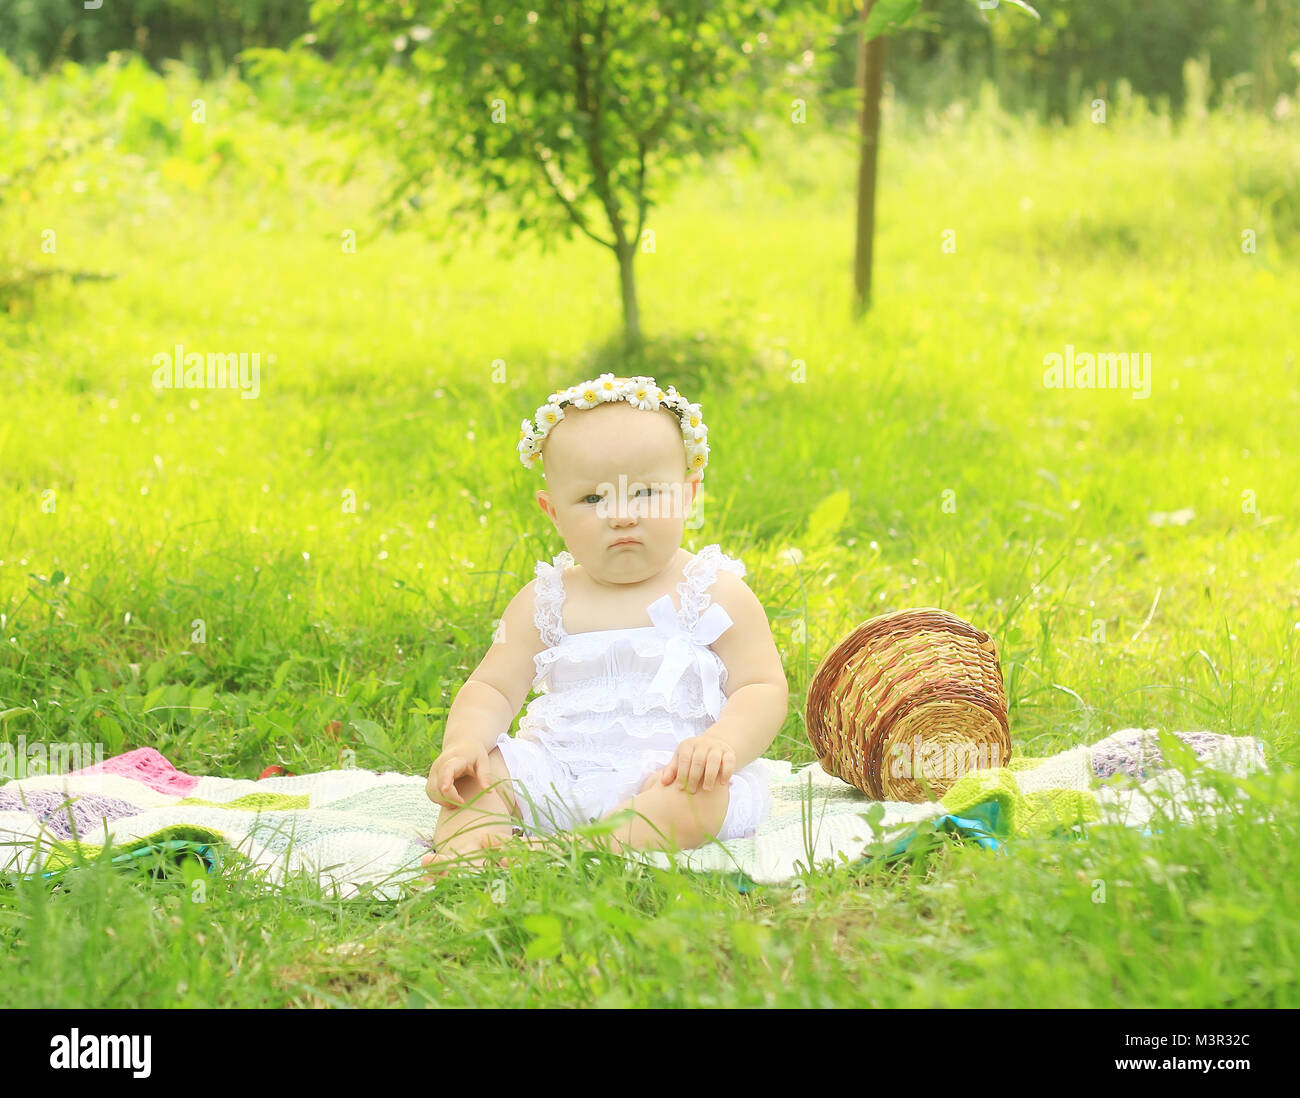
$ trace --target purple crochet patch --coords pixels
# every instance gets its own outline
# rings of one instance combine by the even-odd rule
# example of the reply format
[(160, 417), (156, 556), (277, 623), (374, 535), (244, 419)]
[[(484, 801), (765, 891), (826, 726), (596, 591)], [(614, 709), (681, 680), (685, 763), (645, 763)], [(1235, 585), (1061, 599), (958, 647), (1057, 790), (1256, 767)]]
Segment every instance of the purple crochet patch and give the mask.
[[(1090, 755), (1092, 770), (1097, 779), (1105, 779), (1121, 772), (1139, 779), (1145, 779), (1151, 773), (1164, 769), (1168, 766), (1161, 753), (1157, 736), (1152, 732), (1138, 732), (1117, 740), (1108, 740), (1095, 746)], [(1198, 759), (1203, 759), (1220, 745), (1224, 737), (1220, 734), (1206, 732), (1180, 733), (1172, 734), (1192, 748)]]
[(140, 813), (141, 807), (120, 799), (92, 793), (69, 794), (56, 790), (32, 790), (21, 792), (0, 788), (0, 811), (26, 812), (41, 821), (52, 835), (63, 840), (74, 838), (73, 825), (78, 835), (92, 841), (97, 831), (102, 835), (102, 822)]

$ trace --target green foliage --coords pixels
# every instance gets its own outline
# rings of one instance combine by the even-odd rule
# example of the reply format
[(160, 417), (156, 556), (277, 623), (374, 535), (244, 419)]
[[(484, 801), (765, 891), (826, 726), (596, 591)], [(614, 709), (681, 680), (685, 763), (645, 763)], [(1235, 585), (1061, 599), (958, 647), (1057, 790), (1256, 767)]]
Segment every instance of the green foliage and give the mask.
[[(1006, 107), (1064, 121), (1074, 120), (1081, 105), (1097, 96), (1113, 100), (1124, 83), (1133, 93), (1181, 112), (1185, 95), (1183, 65), (1191, 57), (1208, 63), (1210, 102), (1214, 106), (1238, 103), (1260, 111), (1272, 111), (1279, 95), (1297, 96), (1300, 8), (1287, 0), (1044, 0), (1035, 5), (1037, 20), (1007, 0), (985, 11), (972, 0), (927, 0), (903, 32), (889, 36), (887, 75), (898, 96), (915, 108), (941, 110), (958, 101), (974, 102), (984, 81), (992, 81)], [(826, 93), (846, 123), (855, 107), (851, 90), (856, 72), (857, 34), (848, 24), (830, 47), (835, 60), (828, 73)]]
[[(473, 0), (456, 4), (362, 0), (344, 6), (320, 1), (312, 9), (314, 34), (293, 51), (249, 51), (260, 75), (289, 72), (299, 85), (307, 75), (319, 87), (319, 105), (311, 120), (362, 128), (399, 163), (398, 176), (379, 211), (395, 225), (423, 204), (429, 189), (453, 188), (459, 199), (439, 212), (438, 231), (446, 231), (445, 217), (486, 221), (495, 212), (514, 238), (534, 237), (546, 246), (580, 232), (619, 256), (627, 301), (632, 260), (641, 246), (649, 212), (687, 168), (740, 143), (752, 148), (754, 96), (826, 19), (813, 20), (805, 3), (701, 0), (665, 5), (649, 0), (614, 5), (542, 0), (530, 12), (506, 0)], [(328, 51), (332, 60), (322, 63), (311, 46)]]
[(191, 69), (169, 62), (165, 75), (153, 71), (136, 55), (120, 55), (92, 69), (69, 62), (38, 80), (29, 79), (6, 57), (0, 53), (0, 311), (14, 298), (30, 298), (35, 282), (64, 274), (78, 282), (113, 277), (111, 272), (89, 270), (81, 259), (65, 262), (63, 256), (85, 256), (48, 222), (32, 222), (48, 194), (68, 191), (91, 203), (97, 195), (129, 195), (137, 192), (142, 163), (150, 163), (162, 182), (196, 192), (212, 187), (238, 169), (245, 184), (264, 185), (282, 177), (285, 151), (271, 147), (244, 161), (244, 138), (261, 125), (249, 109), (256, 96), (233, 72), (202, 86)]
[(170, 59), (184, 59), (206, 76), (221, 73), (246, 46), (286, 45), (306, 29), (308, 8), (304, 0), (106, 0), (98, 8), (87, 8), (85, 0), (0, 0), (0, 48), (30, 71), (43, 71), (69, 61), (84, 63), (103, 61), (114, 51), (134, 50), (155, 67)]
[(861, 29), (861, 37), (870, 40), (891, 29), (896, 30), (901, 29), (920, 8), (920, 0), (875, 0)]
[[(1243, 102), (1260, 111), (1273, 111), (1279, 96), (1296, 94), (1296, 54), (1300, 47), (1300, 8), (1286, 0), (1043, 0), (1039, 23), (1025, 16), (1036, 10), (1021, 0), (1004, 0), (994, 8), (982, 11), (973, 0), (883, 0), (874, 7), (871, 30), (891, 26), (888, 75), (898, 93), (915, 105), (941, 110), (958, 100), (973, 100), (983, 80), (994, 80), (1006, 105), (1069, 120), (1080, 98), (1113, 97), (1121, 81), (1152, 102), (1162, 99), (1180, 111), (1184, 101), (1183, 65), (1190, 57), (1207, 61), (1212, 104)], [(66, 60), (84, 63), (105, 59), (113, 51), (135, 51), (158, 69), (170, 58), (183, 58), (207, 75), (243, 61), (243, 51), (263, 47), (286, 48), (311, 27), (305, 0), (110, 0), (96, 11), (85, 11), (82, 0), (0, 0), (0, 48), (30, 71), (53, 69)], [(824, 108), (850, 117), (855, 107), (851, 93), (861, 26), (858, 0), (813, 4), (837, 20), (824, 39), (808, 43), (820, 60), (824, 53), (832, 63), (829, 78), (817, 94)], [(784, 61), (798, 70), (806, 65), (798, 51), (788, 51)], [(384, 5), (401, 23), (403, 7)], [(359, 46), (371, 28), (357, 27)], [(408, 38), (400, 54), (419, 45)], [(392, 42), (376, 44), (380, 56)]]
[[(486, 214), (482, 191), (509, 196), (514, 230), (535, 232), (544, 240), (581, 229), (611, 247), (632, 242), (661, 175), (671, 172), (686, 153), (707, 154), (739, 134), (744, 100), (733, 85), (744, 56), (736, 35), (744, 33), (743, 13), (726, 5), (703, 5), (704, 15), (730, 15), (727, 22), (704, 20), (689, 6), (674, 6), (652, 20), (647, 6), (615, 8), (612, 19), (601, 19), (581, 4), (540, 4), (533, 23), (515, 6), (492, 3), (443, 5), (324, 4), (314, 7), (317, 44), (333, 51), (333, 64), (311, 68), (312, 76), (326, 81), (324, 114), (332, 101), (334, 122), (374, 116), (376, 136), (395, 152), (404, 169), (401, 187), (389, 196), (392, 203), (451, 177), (466, 179), (465, 196), (453, 209), (462, 214)], [(261, 72), (279, 59), (262, 50), (256, 56)], [(356, 75), (365, 69), (374, 74), (364, 81)]]

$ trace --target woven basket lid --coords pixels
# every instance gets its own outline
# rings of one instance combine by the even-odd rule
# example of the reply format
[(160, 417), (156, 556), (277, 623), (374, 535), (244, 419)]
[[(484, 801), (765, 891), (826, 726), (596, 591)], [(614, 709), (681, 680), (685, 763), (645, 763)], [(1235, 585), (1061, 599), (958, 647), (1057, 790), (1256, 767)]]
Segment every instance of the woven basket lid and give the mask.
[(957, 616), (936, 608), (913, 608), (881, 615), (866, 621), (841, 640), (820, 662), (808, 689), (805, 717), (810, 740), (824, 769), (876, 799), (916, 802), (936, 800), (969, 770), (1004, 765), (1011, 755), (1005, 691), (993, 638)]

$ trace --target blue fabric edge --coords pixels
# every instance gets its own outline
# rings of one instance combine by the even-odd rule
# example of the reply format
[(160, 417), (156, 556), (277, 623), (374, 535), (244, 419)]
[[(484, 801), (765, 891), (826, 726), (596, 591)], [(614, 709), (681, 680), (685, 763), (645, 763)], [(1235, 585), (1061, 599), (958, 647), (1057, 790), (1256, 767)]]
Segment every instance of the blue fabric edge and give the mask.
[[(134, 868), (149, 857), (160, 854), (172, 854), (177, 862), (186, 853), (192, 853), (200, 859), (209, 874), (218, 871), (222, 864), (221, 854), (216, 845), (192, 840), (165, 840), (161, 842), (151, 842), (110, 858), (108, 864), (122, 868)], [(76, 864), (38, 874), (42, 880), (54, 880), (64, 876), (68, 873), (85, 867)], [(35, 875), (21, 875), (26, 879), (32, 879)], [(91, 857), (88, 862), (95, 861)]]

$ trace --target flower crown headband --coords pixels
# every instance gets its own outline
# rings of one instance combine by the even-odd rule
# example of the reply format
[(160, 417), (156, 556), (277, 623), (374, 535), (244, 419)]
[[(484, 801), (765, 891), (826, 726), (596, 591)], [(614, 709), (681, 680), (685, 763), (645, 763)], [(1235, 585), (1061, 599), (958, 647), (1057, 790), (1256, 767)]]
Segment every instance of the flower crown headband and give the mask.
[(678, 417), (686, 450), (688, 474), (699, 470), (701, 478), (708, 459), (707, 428), (703, 422), (699, 404), (689, 402), (670, 386), (662, 390), (651, 377), (640, 376), (629, 378), (616, 377), (610, 372), (550, 395), (547, 403), (537, 409), (534, 421), (523, 419), (517, 449), (524, 467), (531, 469), (541, 455), (542, 446), (549, 433), (565, 416), (565, 407), (587, 410), (606, 402), (623, 401), (648, 412), (666, 408)]

